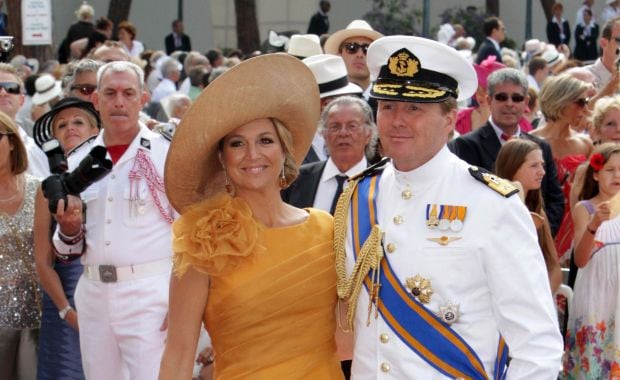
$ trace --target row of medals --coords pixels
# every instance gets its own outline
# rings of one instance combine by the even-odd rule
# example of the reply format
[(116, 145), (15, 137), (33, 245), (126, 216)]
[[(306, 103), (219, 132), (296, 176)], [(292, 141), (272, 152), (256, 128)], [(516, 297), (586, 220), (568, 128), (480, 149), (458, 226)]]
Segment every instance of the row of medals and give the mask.
[[(424, 304), (429, 304), (433, 293), (431, 281), (417, 274), (415, 277), (410, 277), (406, 279), (405, 287), (409, 290), (412, 295)], [(463, 226), (463, 221), (459, 219), (450, 220), (445, 218), (439, 219), (435, 217), (428, 220), (426, 225), (431, 229), (438, 229), (442, 231), (450, 230), (454, 232), (458, 232), (462, 230)], [(448, 303), (439, 307), (439, 311), (434, 313), (445, 323), (450, 325), (457, 321), (460, 315), (459, 304)], [(407, 189), (402, 191), (401, 198), (408, 201), (412, 196), (412, 192)], [(447, 237), (443, 236), (439, 238), (429, 238), (434, 241), (437, 240), (440, 245), (445, 241), (452, 240)]]

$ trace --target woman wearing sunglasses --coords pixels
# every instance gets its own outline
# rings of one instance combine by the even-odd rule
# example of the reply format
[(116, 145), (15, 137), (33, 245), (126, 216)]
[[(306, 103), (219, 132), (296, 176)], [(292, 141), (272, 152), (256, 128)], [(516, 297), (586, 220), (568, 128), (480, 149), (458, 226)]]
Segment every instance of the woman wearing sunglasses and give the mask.
[(28, 158), (26, 149), (17, 127), (11, 118), (0, 111), (0, 379), (36, 379), (36, 352), (38, 331), (40, 324), (40, 299), (34, 260), (32, 235), (34, 220), (34, 206), (36, 190), (40, 180), (25, 173), (28, 163)]
[[(35, 206), (35, 225), (34, 229), (35, 247), (35, 263), (41, 286), (44, 290), (42, 304), (41, 328), (39, 338), (39, 347), (38, 362), (39, 380), (52, 379), (80, 380), (84, 379), (79, 346), (77, 315), (74, 304), (73, 297), (77, 282), (83, 271), (80, 261), (63, 262), (56, 258), (50, 244), (50, 227), (52, 219), (48, 209), (48, 203), (41, 191), (38, 191)], [(63, 99), (54, 105), (53, 109), (41, 117), (35, 124), (33, 131), (35, 141), (40, 147), (56, 138), (63, 152), (70, 152), (84, 141), (98, 134), (101, 127), (99, 116), (92, 103), (71, 97)]]
[(592, 90), (592, 86), (569, 75), (561, 75), (547, 79), (540, 92), (540, 107), (547, 123), (535, 130), (532, 134), (544, 139), (550, 144), (558, 174), (558, 178), (563, 190), (566, 202), (563, 220), (555, 239), (555, 243), (558, 254), (561, 258), (570, 250), (573, 238), (573, 226), (569, 201), (571, 187), (577, 167), (588, 158), (593, 148), (592, 142), (588, 136), (575, 131), (571, 126), (577, 126), (586, 121), (589, 114), (588, 106), (589, 96)]

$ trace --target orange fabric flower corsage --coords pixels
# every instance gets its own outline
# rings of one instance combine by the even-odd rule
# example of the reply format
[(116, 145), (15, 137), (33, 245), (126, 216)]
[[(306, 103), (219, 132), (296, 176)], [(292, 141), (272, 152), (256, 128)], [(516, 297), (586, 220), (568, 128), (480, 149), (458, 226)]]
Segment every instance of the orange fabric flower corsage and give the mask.
[(173, 225), (174, 272), (178, 277), (182, 276), (190, 266), (199, 271), (213, 276), (222, 275), (238, 266), (240, 262), (266, 250), (261, 244), (262, 226), (254, 220), (249, 205), (243, 200), (239, 198), (233, 198), (223, 192), (213, 197), (190, 207)]

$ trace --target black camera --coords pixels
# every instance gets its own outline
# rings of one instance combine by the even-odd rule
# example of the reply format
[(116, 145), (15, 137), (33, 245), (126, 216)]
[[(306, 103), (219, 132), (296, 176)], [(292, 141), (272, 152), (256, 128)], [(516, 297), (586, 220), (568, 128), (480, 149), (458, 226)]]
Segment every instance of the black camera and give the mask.
[(13, 36), (0, 36), (0, 62), (8, 62), (9, 60), (9, 55), (13, 50), (14, 47)]
[[(48, 200), (49, 209), (52, 214), (56, 213), (59, 200), (63, 199), (65, 203), (65, 209), (67, 204), (67, 195), (79, 196), (85, 189), (108, 174), (111, 170), (113, 165), (112, 161), (106, 158), (107, 151), (105, 147), (101, 146), (95, 146), (83, 160), (79, 164), (77, 168), (71, 172), (55, 173), (43, 181), (42, 186), (43, 193)], [(50, 159), (49, 153), (47, 158)]]

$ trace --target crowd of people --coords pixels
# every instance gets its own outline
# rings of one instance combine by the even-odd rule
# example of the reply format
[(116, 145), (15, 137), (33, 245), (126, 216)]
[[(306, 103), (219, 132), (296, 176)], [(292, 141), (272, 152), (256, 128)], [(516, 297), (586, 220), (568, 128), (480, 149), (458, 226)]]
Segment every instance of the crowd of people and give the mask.
[[(614, 330), (620, 282), (617, 266), (620, 238), (620, 79), (616, 63), (620, 53), (620, 1), (609, 1), (598, 25), (591, 11), (593, 0), (584, 0), (573, 31), (556, 2), (545, 42), (532, 38), (518, 52), (500, 46), (508, 34), (500, 17), (488, 17), (481, 26), (486, 37), (477, 50), (462, 25), (442, 24), (437, 40), (404, 35), (384, 36), (365, 20), (353, 20), (342, 30), (330, 31), (330, 1), (321, 0), (305, 34), (271, 37), (270, 52), (194, 51), (180, 19), (173, 21), (162, 52), (150, 50), (139, 41), (138, 29), (127, 20), (119, 24), (117, 39), (112, 39), (113, 23), (104, 16), (95, 21), (92, 6), (83, 3), (76, 12), (77, 19), (59, 45), (58, 59), (42, 63), (21, 55), (0, 66), (0, 379), (175, 379), (284, 378), (288, 379), (467, 378), (603, 379), (620, 377), (620, 340)], [(555, 297), (569, 292), (568, 307)]]

